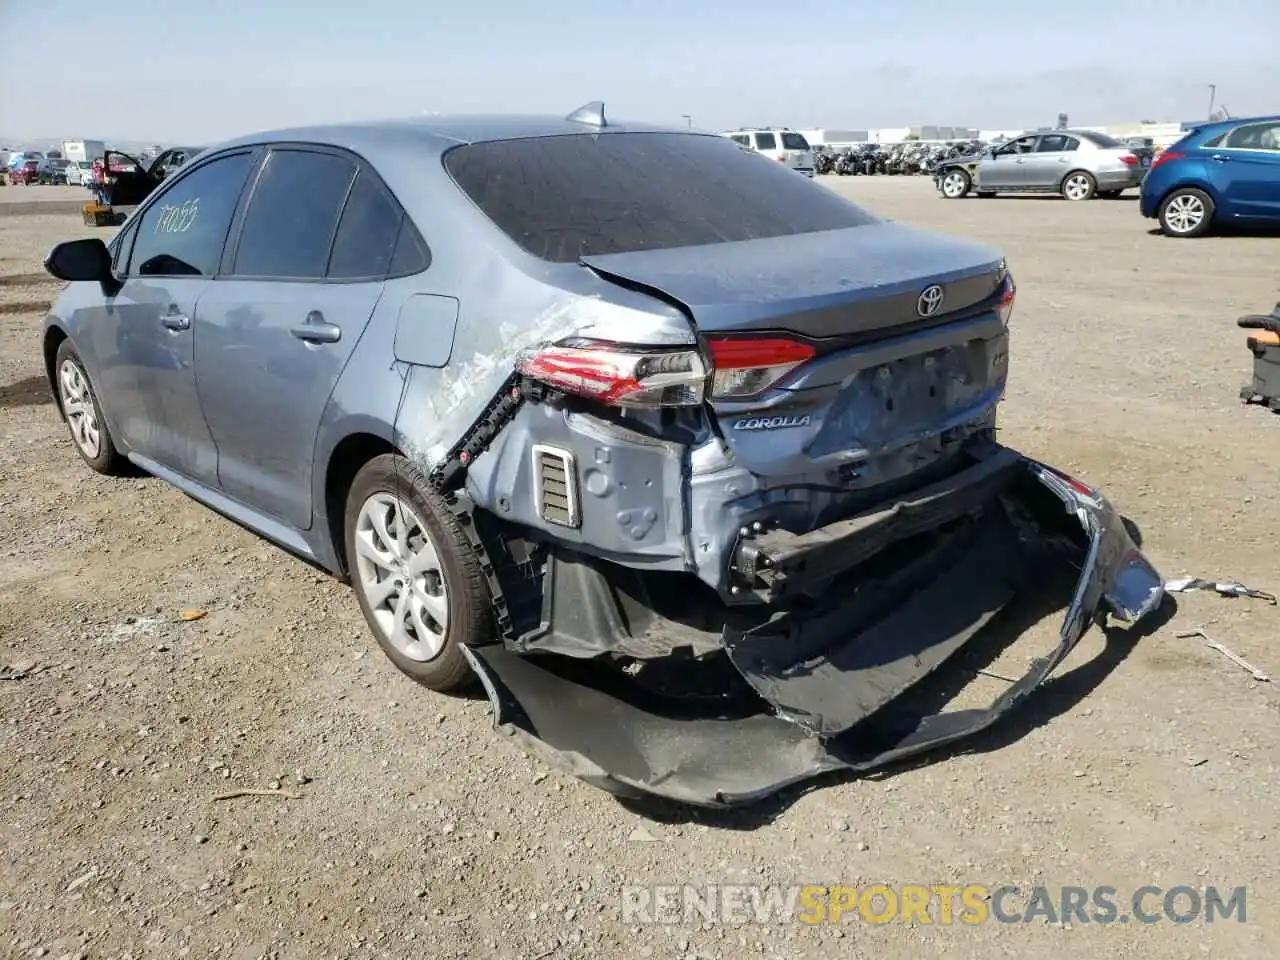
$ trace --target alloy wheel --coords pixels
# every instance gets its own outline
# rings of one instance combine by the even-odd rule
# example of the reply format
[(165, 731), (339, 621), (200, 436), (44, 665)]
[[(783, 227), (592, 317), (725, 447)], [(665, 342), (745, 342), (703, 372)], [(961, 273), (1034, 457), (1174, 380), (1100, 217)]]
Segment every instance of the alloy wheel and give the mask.
[(63, 410), (73, 439), (82, 454), (89, 460), (96, 459), (101, 452), (101, 432), (97, 415), (97, 409), (87, 377), (81, 367), (71, 359), (63, 360), (59, 373), (59, 387)]
[(1165, 218), (1168, 225), (1176, 234), (1189, 233), (1198, 228), (1204, 219), (1206, 211), (1203, 203), (1200, 198), (1192, 194), (1183, 194), (1173, 198), (1166, 207)]
[(394, 648), (408, 659), (420, 662), (434, 660), (444, 648), (448, 625), (449, 595), (444, 570), (435, 545), (423, 521), (410, 505), (391, 493), (380, 492), (370, 496), (360, 508), (355, 529), (356, 579), (377, 625)]
[(1089, 196), (1091, 184), (1088, 178), (1083, 174), (1075, 174), (1068, 178), (1064, 186), (1064, 192), (1067, 198), (1074, 201), (1083, 200)]
[(957, 171), (946, 174), (943, 180), (943, 192), (946, 197), (951, 198), (957, 198), (962, 194), (965, 188), (965, 178), (963, 174)]

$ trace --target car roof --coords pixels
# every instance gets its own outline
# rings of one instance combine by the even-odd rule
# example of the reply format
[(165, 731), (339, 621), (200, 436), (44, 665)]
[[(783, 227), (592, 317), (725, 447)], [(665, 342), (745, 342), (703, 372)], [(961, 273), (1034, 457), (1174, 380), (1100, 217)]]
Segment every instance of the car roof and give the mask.
[(1239, 126), (1257, 123), (1280, 122), (1280, 115), (1261, 115), (1263, 116), (1239, 117), (1217, 121), (1207, 122), (1194, 126), (1193, 130), (1186, 131), (1188, 136), (1193, 133), (1216, 133)]
[(460, 144), (570, 135), (590, 135), (637, 132), (697, 135), (702, 133), (682, 127), (608, 121), (605, 127), (571, 121), (563, 117), (536, 115), (477, 114), (473, 115), (438, 115), (325, 125), (303, 126), (256, 132), (211, 146), (209, 151), (273, 142), (297, 142), (348, 148), (360, 154), (373, 154), (407, 147), (439, 153)]

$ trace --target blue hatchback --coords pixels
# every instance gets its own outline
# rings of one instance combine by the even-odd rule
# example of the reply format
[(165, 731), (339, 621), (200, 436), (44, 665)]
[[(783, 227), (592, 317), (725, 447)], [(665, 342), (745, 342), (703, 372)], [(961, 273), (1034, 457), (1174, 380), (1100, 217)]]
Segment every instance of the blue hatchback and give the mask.
[(1215, 225), (1280, 225), (1280, 116), (1228, 120), (1201, 125), (1156, 158), (1140, 189), (1140, 211), (1145, 218), (1157, 218), (1165, 235), (1176, 237), (1197, 237), (1207, 232)]

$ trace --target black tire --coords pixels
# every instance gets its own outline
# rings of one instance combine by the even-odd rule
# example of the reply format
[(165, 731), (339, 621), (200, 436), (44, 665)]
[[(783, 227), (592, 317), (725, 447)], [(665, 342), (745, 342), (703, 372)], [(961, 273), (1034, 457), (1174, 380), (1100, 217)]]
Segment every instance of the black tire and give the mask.
[[(1094, 198), (1097, 192), (1097, 181), (1088, 171), (1080, 170), (1072, 170), (1064, 177), (1059, 189), (1064, 199), (1075, 202), (1090, 200)], [(1080, 185), (1081, 189), (1076, 189), (1076, 184)]]
[(942, 171), (941, 175), (940, 190), (945, 199), (961, 199), (968, 195), (972, 184), (971, 178), (967, 172), (960, 168), (953, 168)]
[[(344, 540), (351, 582), (366, 621), (382, 651), (401, 672), (435, 692), (450, 693), (470, 685), (474, 675), (462, 651), (463, 644), (477, 646), (490, 642), (493, 632), (489, 593), (476, 555), (458, 521), (442, 498), (432, 489), (425, 473), (412, 461), (398, 454), (383, 454), (369, 461), (355, 476), (347, 497), (344, 527)], [(376, 494), (388, 494), (410, 507), (420, 520), (438, 556), (447, 594), (447, 619), (441, 651), (429, 660), (414, 659), (398, 649), (379, 625), (361, 583), (355, 541), (361, 509)]]
[[(76, 452), (91, 469), (100, 474), (112, 476), (124, 474), (129, 466), (126, 458), (118, 451), (103, 413), (97, 390), (90, 378), (82, 360), (69, 339), (64, 339), (56, 351), (53, 374), (53, 388), (57, 392), (59, 409), (67, 426)], [(76, 425), (67, 413), (68, 392), (63, 382), (63, 370), (69, 365), (74, 365), (85, 387), (93, 421), (98, 433), (98, 443), (96, 453), (88, 449), (77, 435)]]
[[(1158, 215), (1161, 228), (1165, 235), (1176, 238), (1193, 238), (1202, 236), (1211, 229), (1215, 208), (1212, 198), (1205, 192), (1196, 188), (1182, 187), (1172, 191), (1164, 197), (1160, 204)], [(1179, 216), (1180, 210), (1195, 210), (1198, 203), (1201, 214), (1200, 219), (1189, 227), (1185, 216)]]

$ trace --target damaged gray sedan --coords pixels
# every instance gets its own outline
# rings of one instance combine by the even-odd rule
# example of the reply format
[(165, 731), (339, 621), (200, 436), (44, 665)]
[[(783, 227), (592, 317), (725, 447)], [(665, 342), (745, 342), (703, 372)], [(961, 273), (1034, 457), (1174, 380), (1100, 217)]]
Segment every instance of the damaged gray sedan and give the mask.
[[(41, 331), (48, 379), (81, 458), (110, 474), (131, 462), (304, 559), (350, 581), (377, 642), (400, 671), (439, 692), (482, 681), (501, 727), (583, 778), (621, 794), (655, 794), (707, 806), (747, 802), (828, 770), (869, 768), (981, 731), (1042, 682), (1094, 621), (1142, 619), (1161, 601), (1161, 581), (1106, 500), (1091, 487), (996, 443), (996, 412), (1005, 387), (1015, 283), (998, 251), (891, 222), (714, 134), (610, 123), (597, 103), (563, 118), (441, 118), (279, 131), (211, 147), (150, 195), (108, 246), (92, 238), (55, 246), (45, 268), (68, 284)], [(1049, 564), (1061, 562), (1078, 578), (1056, 646), (989, 707), (922, 716), (905, 726), (879, 723), (1019, 597), (1042, 588)]]

